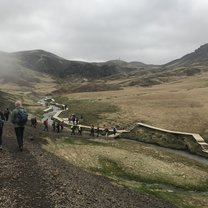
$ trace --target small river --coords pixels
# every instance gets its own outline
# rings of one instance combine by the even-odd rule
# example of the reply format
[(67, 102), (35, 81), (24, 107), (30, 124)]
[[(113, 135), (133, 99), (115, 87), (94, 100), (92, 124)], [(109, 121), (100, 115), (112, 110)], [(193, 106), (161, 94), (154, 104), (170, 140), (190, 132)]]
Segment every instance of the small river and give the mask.
[(196, 161), (200, 163), (202, 163), (206, 165), (208, 165), (208, 158), (207, 158), (193, 154), (190, 153), (185, 151), (172, 149), (158, 146), (154, 145), (151, 145), (157, 148), (166, 152), (168, 152), (173, 153), (178, 155), (183, 156), (192, 160)]

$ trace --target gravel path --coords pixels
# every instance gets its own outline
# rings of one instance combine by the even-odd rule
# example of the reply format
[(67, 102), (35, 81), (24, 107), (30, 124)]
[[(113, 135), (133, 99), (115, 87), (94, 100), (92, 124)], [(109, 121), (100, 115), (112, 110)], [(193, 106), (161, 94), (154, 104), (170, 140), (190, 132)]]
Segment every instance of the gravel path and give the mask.
[(44, 132), (39, 129), (33, 129), (27, 125), (25, 135), (25, 147), (23, 153), (17, 150), (13, 127), (7, 122), (4, 129), (4, 149), (0, 153), (0, 208), (31, 208), (35, 207), (48, 208), (76, 208), (80, 207), (89, 208), (141, 208), (173, 208), (174, 206), (168, 203), (147, 195), (122, 187), (117, 186), (112, 184), (112, 181), (107, 178), (89, 173), (80, 169), (57, 157), (41, 148), (41, 143), (44, 142), (44, 137), (57, 138), (63, 136), (64, 133), (58, 134), (50, 132)]

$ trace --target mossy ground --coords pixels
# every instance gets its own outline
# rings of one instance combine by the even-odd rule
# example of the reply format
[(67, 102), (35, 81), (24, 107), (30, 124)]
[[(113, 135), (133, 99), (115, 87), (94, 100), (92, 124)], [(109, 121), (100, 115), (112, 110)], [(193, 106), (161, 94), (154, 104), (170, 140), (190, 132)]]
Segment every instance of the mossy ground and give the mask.
[(118, 113), (120, 109), (119, 107), (109, 102), (105, 102), (92, 99), (88, 99), (78, 100), (72, 99), (70, 100), (65, 97), (56, 97), (55, 100), (59, 103), (63, 103), (69, 107), (69, 111), (68, 112), (64, 112), (60, 115), (63, 117), (69, 117), (73, 112), (79, 118), (82, 116), (84, 119), (84, 124), (88, 125), (92, 125), (92, 124), (97, 126), (98, 124), (109, 118), (105, 117), (105, 114)]
[(102, 138), (98, 138), (94, 139), (90, 138), (78, 138), (64, 138), (60, 140), (53, 141), (49, 140), (49, 145), (44, 147), (48, 150), (64, 158), (70, 162), (89, 171), (109, 177), (117, 184), (129, 187), (141, 192), (144, 192), (174, 203), (177, 207), (184, 208), (193, 208), (191, 207), (204, 208), (207, 203), (208, 204), (207, 196), (208, 186), (208, 175), (207, 166), (181, 156), (163, 151), (151, 146), (133, 141), (118, 139), (120, 140), (106, 140)]

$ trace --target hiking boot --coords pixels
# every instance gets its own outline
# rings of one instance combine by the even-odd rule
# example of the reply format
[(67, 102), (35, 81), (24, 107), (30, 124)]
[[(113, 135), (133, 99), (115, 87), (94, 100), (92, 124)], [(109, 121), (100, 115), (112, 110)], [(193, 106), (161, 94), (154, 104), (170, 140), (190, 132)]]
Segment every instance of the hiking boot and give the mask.
[(1, 144), (0, 146), (0, 150), (2, 150), (3, 149)]

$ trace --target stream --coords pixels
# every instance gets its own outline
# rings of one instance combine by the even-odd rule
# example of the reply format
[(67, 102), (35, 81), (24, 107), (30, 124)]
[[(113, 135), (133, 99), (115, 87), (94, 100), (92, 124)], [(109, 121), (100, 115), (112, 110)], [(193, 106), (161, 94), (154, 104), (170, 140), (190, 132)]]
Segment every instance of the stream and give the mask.
[[(172, 149), (159, 146), (155, 145), (152, 145), (153, 146), (160, 150), (167, 152), (176, 154), (187, 158), (198, 162), (204, 164), (208, 166), (208, 159), (204, 157), (198, 155), (192, 154), (188, 152), (180, 150)], [(152, 144), (148, 144), (150, 145)]]

